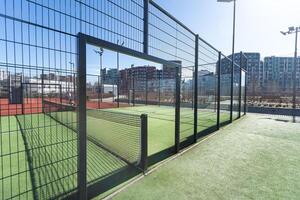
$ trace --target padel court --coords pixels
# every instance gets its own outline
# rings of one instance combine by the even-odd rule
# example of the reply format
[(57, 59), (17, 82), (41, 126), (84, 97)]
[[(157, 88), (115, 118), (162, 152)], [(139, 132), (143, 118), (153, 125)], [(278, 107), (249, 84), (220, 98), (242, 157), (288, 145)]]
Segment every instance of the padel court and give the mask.
[(205, 136), (241, 117), (246, 113), (246, 57), (241, 51), (239, 64), (235, 62), (194, 33), (153, 1), (140, 0), (136, 1), (75, 1), (17, 1), (4, 1), (4, 6), (0, 7), (0, 57), (0, 199), (90, 199), (100, 194), (105, 196), (127, 183), (135, 176), (145, 174), (167, 158), (178, 153), (190, 145), (194, 144)]
[[(87, 176), (89, 185), (96, 185), (104, 191), (115, 186), (121, 182), (130, 178), (140, 173), (139, 169), (134, 163), (138, 162), (140, 150), (140, 140), (139, 136), (140, 130), (139, 116), (146, 113), (148, 117), (148, 158), (153, 157), (152, 165), (161, 157), (168, 156), (164, 152), (172, 153), (174, 148), (174, 108), (166, 106), (136, 106), (134, 107), (127, 107), (88, 111), (87, 127)], [(18, 155), (20, 159), (12, 159), (8, 162), (1, 163), (5, 169), (19, 165), (25, 168), (31, 168), (21, 178), (24, 182), (28, 181), (27, 187), (34, 187), (33, 194), (40, 198), (51, 198), (61, 196), (61, 194), (70, 194), (76, 190), (77, 179), (76, 175), (77, 171), (76, 163), (77, 155), (77, 135), (73, 128), (76, 126), (76, 114), (75, 110), (71, 111), (72, 107), (65, 104), (61, 105), (57, 103), (44, 101), (43, 106), (45, 113), (29, 114), (6, 117), (1, 117), (2, 124), (7, 124), (7, 126), (2, 128), (2, 132), (8, 132), (9, 123), (18, 124), (12, 137), (7, 134), (2, 135), (2, 142), (18, 147), (22, 146), (22, 154)], [(214, 111), (202, 110), (198, 110), (201, 115), (201, 120), (198, 124), (203, 124), (202, 129), (207, 129), (216, 125), (216, 114)], [(191, 133), (188, 130), (193, 128), (191, 108), (182, 109), (181, 117), (185, 119), (181, 124), (185, 133)], [(17, 189), (19, 187), (14, 182), (7, 179), (4, 186), (5, 193), (10, 193), (7, 188)], [(4, 144), (2, 153), (11, 146)], [(3, 176), (5, 177), (9, 175), (9, 170), (5, 170)], [(9, 140), (19, 143), (14, 145)], [(184, 134), (182, 140), (189, 136)]]

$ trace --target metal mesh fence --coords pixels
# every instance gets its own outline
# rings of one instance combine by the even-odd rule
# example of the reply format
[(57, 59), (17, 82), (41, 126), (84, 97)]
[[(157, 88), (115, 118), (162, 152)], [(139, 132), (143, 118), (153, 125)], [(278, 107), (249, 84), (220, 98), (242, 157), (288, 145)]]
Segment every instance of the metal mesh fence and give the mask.
[[(198, 124), (197, 132), (200, 132), (212, 129), (217, 127), (217, 119), (218, 115), (217, 110), (218, 110), (217, 106), (218, 96), (218, 71), (217, 71), (219, 55), (218, 51), (204, 43), (203, 41), (199, 40), (198, 51), (198, 82), (197, 86), (198, 92), (198, 99), (197, 97), (198, 102), (197, 106), (198, 110), (198, 119), (197, 126)], [(220, 117), (222, 118), (222, 114)]]
[[(70, 130), (43, 114), (44, 110), (43, 100), (48, 99), (54, 102), (61, 102), (66, 101), (66, 95), (74, 96), (74, 80), (72, 74), (70, 76), (58, 75), (53, 79), (51, 77), (54, 73), (45, 74), (43, 69), (42, 73), (32, 78), (24, 77), (25, 83), (22, 82), (20, 88), (22, 112), (16, 116), (16, 120), (20, 129), (19, 133), (22, 137), (26, 154), (32, 188), (31, 194), (34, 199), (43, 199), (60, 198), (68, 195), (76, 191), (77, 183), (77, 132)], [(73, 116), (69, 116), (68, 122), (76, 124), (76, 112)]]
[[(200, 38), (187, 27), (154, 2), (141, 0), (114, 1), (110, 0), (59, 0), (0, 0), (0, 87), (0, 199), (51, 199), (69, 197), (75, 197), (82, 187), (78, 181), (82, 175), (78, 168), (80, 155), (85, 149), (86, 175), (89, 198), (106, 191), (114, 186), (127, 180), (122, 170), (130, 165), (138, 165), (145, 156), (141, 152), (143, 140), (141, 133), (141, 114), (148, 114), (149, 131), (148, 146), (148, 157), (154, 158), (153, 163), (165, 158), (156, 156), (166, 150), (170, 153), (178, 152), (183, 143), (199, 133), (217, 125), (218, 109), (220, 110), (220, 123), (229, 122), (231, 109), (236, 114), (246, 108), (244, 98), (235, 106), (230, 104), (231, 98), (246, 95), (245, 72), (239, 79), (237, 70), (234, 76), (234, 94), (230, 94), (231, 82), (231, 60), (224, 56), (219, 61), (217, 50)], [(126, 54), (97, 47), (87, 48), (86, 55), (94, 54), (86, 59), (86, 85), (79, 85), (78, 73), (79, 65), (78, 32), (126, 49)], [(79, 124), (77, 107), (82, 87), (86, 89), (86, 110), (87, 139), (85, 148), (79, 147), (81, 133), (77, 128)], [(151, 58), (153, 62), (147, 62), (131, 58), (132, 51)], [(216, 66), (221, 63), (221, 70), (217, 73)], [(89, 60), (100, 60), (96, 65)], [(113, 181), (118, 177), (121, 181)], [(218, 83), (221, 87), (218, 92)]]
[(240, 82), (241, 74), (240, 67), (236, 64), (234, 64), (233, 77), (233, 107), (232, 109), (233, 111), (232, 115), (233, 119), (237, 119), (239, 117), (240, 101)]
[(221, 123), (228, 123), (230, 120), (231, 100), (231, 61), (229, 58), (222, 55), (222, 57), (220, 61), (221, 62), (220, 77), (220, 112), (223, 117), (220, 120)]

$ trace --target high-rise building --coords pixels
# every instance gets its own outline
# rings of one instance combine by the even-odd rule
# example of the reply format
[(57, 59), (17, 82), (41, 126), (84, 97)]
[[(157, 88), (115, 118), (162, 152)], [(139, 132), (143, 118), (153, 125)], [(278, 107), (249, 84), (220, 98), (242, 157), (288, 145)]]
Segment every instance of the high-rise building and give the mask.
[[(272, 92), (285, 92), (287, 93), (292, 91), (293, 85), (294, 62), (294, 57), (280, 57), (272, 56), (270, 57), (265, 57), (264, 60), (264, 85), (265, 91)], [(299, 80), (300, 70), (300, 57), (298, 57), (296, 72), (296, 85), (298, 91), (300, 88)]]
[[(262, 87), (263, 89), (264, 79), (264, 66), (262, 61), (261, 60), (260, 53), (256, 52), (247, 52), (243, 54), (245, 55), (247, 59), (245, 64), (245, 60), (242, 60), (242, 68), (243, 68), (247, 70), (247, 91), (250, 96), (253, 93), (261, 92)], [(234, 60), (237, 65), (240, 65), (241, 63), (240, 53), (236, 53), (235, 55), (234, 53)], [(222, 66), (231, 64), (230, 60), (226, 59), (222, 59)], [(227, 66), (228, 67), (224, 67), (228, 70), (232, 68)], [(222, 71), (222, 68), (221, 72), (228, 74), (229, 72)], [(229, 56), (229, 58), (232, 59), (232, 55)]]

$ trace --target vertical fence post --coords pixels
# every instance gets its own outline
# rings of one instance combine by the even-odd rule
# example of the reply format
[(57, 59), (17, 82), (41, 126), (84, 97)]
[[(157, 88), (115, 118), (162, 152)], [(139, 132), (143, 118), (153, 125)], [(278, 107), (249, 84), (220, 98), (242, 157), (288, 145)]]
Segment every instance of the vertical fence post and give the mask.
[(59, 102), (62, 106), (63, 101), (62, 103), (63, 96), (62, 93), (62, 86), (63, 85), (59, 84), (59, 93), (60, 97)]
[(86, 130), (87, 126), (86, 121), (86, 42), (84, 36), (79, 33), (78, 38), (79, 36), (78, 43), (79, 61), (79, 65), (77, 69), (78, 73), (77, 92), (78, 104), (78, 121), (77, 119), (78, 125), (78, 149), (79, 147), (78, 156), (78, 171), (77, 175), (78, 189), (78, 199), (85, 200), (87, 199), (87, 190), (86, 186), (87, 180), (87, 171), (86, 165), (87, 163), (86, 158), (87, 154), (86, 145)]
[(24, 109), (25, 111), (24, 106), (25, 102), (24, 101), (24, 90), (23, 92), (24, 88), (24, 85), (22, 81), (21, 83), (21, 92), (22, 104), (21, 108), (22, 110), (22, 114), (23, 116), (25, 114)]
[(146, 66), (145, 70), (146, 68), (145, 72), (146, 70), (145, 77), (146, 77), (145, 84), (145, 90), (146, 94), (145, 99), (146, 105), (148, 105), (148, 69)]
[(246, 56), (245, 59), (245, 85), (244, 100), (244, 115), (246, 115), (247, 109), (247, 84), (248, 76), (247, 78), (248, 74), (248, 66), (247, 68), (248, 64), (248, 60)]
[(134, 107), (135, 105), (135, 73), (133, 69), (132, 72), (132, 78), (133, 76), (132, 81), (132, 103)]
[(198, 33), (195, 37), (195, 60), (194, 77), (194, 139), (193, 139), (196, 144), (197, 141), (197, 136), (198, 118), (198, 57), (199, 55), (198, 50), (199, 40), (199, 36)]
[(142, 114), (141, 117), (141, 161), (140, 168), (144, 171), (142, 172), (146, 173), (148, 164), (148, 118), (147, 114)]
[(231, 67), (231, 92), (230, 107), (230, 122), (234, 121), (233, 120), (233, 89), (234, 79), (233, 81), (234, 77), (234, 54), (232, 54)]
[(143, 33), (143, 52), (146, 54), (148, 54), (148, 41), (149, 43), (148, 36), (149, 36), (148, 31), (150, 30), (148, 30), (149, 12), (149, 0), (144, 0), (144, 9), (143, 26), (144, 26)]
[(120, 105), (120, 77), (119, 62), (119, 52), (117, 52), (117, 106), (119, 109)]
[(221, 82), (220, 84), (221, 78), (221, 52), (219, 52), (218, 55), (218, 60), (217, 71), (218, 75), (217, 86), (217, 127), (218, 131), (220, 127), (220, 103), (221, 99), (220, 94), (220, 88)]
[(160, 106), (161, 92), (161, 81), (160, 83), (161, 79), (160, 76), (161, 78), (161, 71), (156, 72), (158, 73), (158, 80), (159, 78), (158, 83), (158, 93), (159, 91), (158, 98), (158, 105)]
[(100, 103), (100, 92), (102, 89), (102, 87), (100, 85), (100, 75), (98, 76), (97, 74), (98, 82), (98, 87), (97, 92), (98, 102), (97, 100), (98, 104), (98, 108), (99, 110), (101, 106)]
[(180, 101), (181, 83), (181, 66), (177, 66), (176, 69), (176, 81), (175, 102), (175, 152), (178, 153), (180, 149)]
[(240, 119), (241, 115), (241, 91), (242, 91), (241, 89), (242, 85), (241, 87), (242, 81), (242, 61), (243, 57), (242, 59), (243, 54), (244, 53), (240, 52), (240, 72), (239, 87), (239, 112), (238, 116)]
[(42, 100), (42, 105), (41, 103), (42, 109), (42, 113), (44, 113), (44, 68), (42, 71), (41, 86)]

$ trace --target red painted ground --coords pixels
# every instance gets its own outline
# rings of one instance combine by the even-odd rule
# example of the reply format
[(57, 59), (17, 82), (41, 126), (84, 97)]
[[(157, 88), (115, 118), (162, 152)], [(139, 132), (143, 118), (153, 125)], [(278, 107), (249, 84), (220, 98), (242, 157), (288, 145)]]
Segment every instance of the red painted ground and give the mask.
[[(0, 116), (4, 116), (22, 114), (28, 114), (41, 113), (42, 111), (42, 98), (27, 98), (23, 100), (25, 101), (22, 108), (22, 104), (9, 104), (9, 100), (7, 99), (0, 99)], [(87, 108), (94, 109), (100, 109), (117, 108), (117, 105), (118, 106), (116, 102), (103, 102), (91, 101), (87, 101)], [(52, 98), (48, 100), (50, 100), (54, 102), (60, 102), (59, 98)], [(119, 107), (128, 107), (128, 104), (120, 103)], [(68, 105), (69, 101), (67, 100), (62, 100), (63, 103), (67, 103)]]

